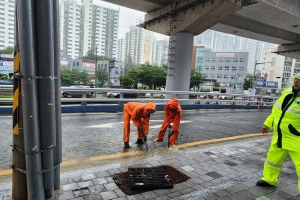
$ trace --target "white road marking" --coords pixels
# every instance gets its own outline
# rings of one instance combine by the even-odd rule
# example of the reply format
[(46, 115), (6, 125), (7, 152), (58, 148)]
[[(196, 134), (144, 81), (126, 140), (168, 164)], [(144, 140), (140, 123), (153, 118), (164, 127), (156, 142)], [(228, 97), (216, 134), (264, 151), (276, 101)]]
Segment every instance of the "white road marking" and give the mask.
[[(89, 126), (86, 127), (90, 128), (113, 128), (115, 126), (119, 126), (116, 124), (121, 124), (124, 122), (118, 122), (114, 123), (110, 123), (97, 125)], [(161, 124), (157, 125), (150, 125), (150, 128), (160, 128), (161, 126)], [(150, 122), (163, 122), (163, 120), (150, 120)], [(188, 123), (192, 121), (187, 121), (183, 120), (179, 123), (183, 124), (184, 123)]]

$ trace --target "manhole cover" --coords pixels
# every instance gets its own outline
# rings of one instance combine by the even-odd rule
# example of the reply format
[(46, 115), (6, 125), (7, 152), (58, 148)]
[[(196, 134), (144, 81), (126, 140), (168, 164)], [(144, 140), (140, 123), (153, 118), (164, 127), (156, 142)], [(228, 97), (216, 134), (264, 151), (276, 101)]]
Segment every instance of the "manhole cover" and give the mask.
[(164, 165), (150, 168), (129, 168), (127, 172), (115, 174), (112, 177), (115, 182), (118, 186), (124, 193), (128, 195), (132, 195), (152, 190), (157, 189), (169, 189), (173, 188), (173, 184), (178, 184), (187, 181), (189, 177), (170, 166)]
[(166, 175), (161, 167), (155, 167), (151, 168), (129, 168), (128, 170), (130, 175), (131, 181), (131, 190), (152, 189), (172, 189), (173, 187), (172, 180), (168, 177), (170, 176)]

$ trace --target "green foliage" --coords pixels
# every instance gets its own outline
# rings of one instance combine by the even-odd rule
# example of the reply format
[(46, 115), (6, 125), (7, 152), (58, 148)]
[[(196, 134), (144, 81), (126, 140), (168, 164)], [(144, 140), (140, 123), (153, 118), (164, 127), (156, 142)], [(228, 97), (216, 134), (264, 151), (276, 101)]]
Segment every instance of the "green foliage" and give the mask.
[(9, 78), (9, 76), (5, 74), (1, 74), (0, 72), (0, 79), (3, 80), (8, 80)]
[(135, 82), (134, 79), (133, 80), (130, 76), (126, 75), (122, 75), (119, 77), (120, 83), (121, 85), (127, 88), (131, 88)]
[(66, 85), (83, 84), (89, 84), (90, 80), (89, 75), (86, 71), (73, 70), (67, 69), (61, 69), (61, 85), (68, 86)]
[(249, 90), (247, 89), (251, 88), (252, 85), (254, 81), (254, 76), (248, 73), (247, 72), (246, 79), (244, 81), (244, 85), (243, 86), (244, 90)]
[(138, 81), (144, 85), (148, 86), (148, 88), (153, 89), (154, 89), (158, 86), (159, 87), (164, 86), (166, 82), (166, 72), (164, 68), (158, 66), (146, 65), (141, 65), (141, 66), (138, 71)]
[(201, 89), (200, 92), (210, 92), (210, 89)]
[[(81, 58), (92, 60), (96, 60), (96, 56), (94, 52), (95, 51), (88, 50), (88, 51), (85, 56), (84, 56)], [(107, 56), (101, 56), (97, 55), (97, 60), (101, 61), (110, 60)]]
[(218, 82), (214, 82), (214, 85), (212, 86), (216, 87), (220, 87), (220, 83)]
[(14, 52), (14, 47), (10, 46), (5, 47), (4, 49), (0, 50), (0, 54), (13, 54)]
[(200, 86), (204, 83), (204, 79), (205, 79), (203, 74), (198, 72), (193, 68), (192, 67), (191, 73), (190, 84), (190, 88), (194, 88), (195, 87), (200, 88)]
[(108, 72), (104, 69), (99, 69), (97, 70), (96, 71), (96, 78), (95, 76), (96, 80), (98, 77), (98, 83), (100, 87), (103, 87), (104, 86), (104, 82), (105, 84), (108, 80)]

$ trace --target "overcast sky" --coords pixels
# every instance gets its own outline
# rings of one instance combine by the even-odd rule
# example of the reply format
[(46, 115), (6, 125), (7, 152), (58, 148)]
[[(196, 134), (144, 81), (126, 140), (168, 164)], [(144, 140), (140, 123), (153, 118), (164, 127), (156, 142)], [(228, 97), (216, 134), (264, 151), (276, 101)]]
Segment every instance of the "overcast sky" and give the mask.
[[(125, 33), (129, 31), (129, 26), (132, 25), (136, 25), (137, 23), (136, 24), (137, 19), (143, 18), (143, 17), (146, 13), (131, 9), (113, 4), (100, 0), (93, 0), (94, 5), (98, 5), (106, 7), (120, 10), (119, 25), (119, 31), (118, 38), (123, 38), (125, 37)], [(154, 36), (159, 40), (161, 40), (165, 38), (165, 36), (160, 34), (155, 33)], [(82, 1), (80, 0), (76, 0), (78, 1), (78, 3)], [(125, 1), (127, 0), (123, 0)]]

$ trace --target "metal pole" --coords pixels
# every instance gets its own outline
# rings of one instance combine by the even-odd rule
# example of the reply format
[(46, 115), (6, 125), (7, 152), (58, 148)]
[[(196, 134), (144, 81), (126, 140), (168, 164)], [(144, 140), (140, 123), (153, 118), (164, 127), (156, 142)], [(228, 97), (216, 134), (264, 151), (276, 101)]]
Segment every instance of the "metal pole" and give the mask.
[(20, 0), (19, 3), (21, 9), (19, 11), (20, 17), (19, 26), (20, 56), (20, 60), (22, 64), (21, 72), (22, 80), (21, 78), (22, 94), (22, 100), (23, 114), (24, 126), (23, 130), (24, 134), (24, 149), (27, 154), (25, 154), (26, 162), (26, 167), (28, 199), (45, 199), (43, 188), (43, 178), (41, 173), (42, 169), (40, 149), (41, 148), (40, 141), (39, 116), (38, 111), (39, 102), (37, 98), (38, 90), (36, 77), (37, 73), (36, 61), (37, 57), (36, 52), (36, 29), (35, 22), (36, 18), (35, 13), (35, 4), (34, 0), (24, 1)]
[[(19, 13), (18, 15), (19, 7), (19, 0), (15, 0), (15, 34), (14, 57), (14, 68), (13, 103), (13, 145), (17, 145), (20, 149), (24, 149), (24, 136), (22, 126), (23, 128), (22, 113), (21, 96), (19, 95), (21, 91), (20, 79), (16, 78), (16, 74), (20, 73), (20, 59), (18, 33), (18, 25)], [(12, 175), (12, 200), (21, 200), (27, 197), (27, 191), (26, 174), (23, 173), (13, 168)], [(26, 169), (25, 159), (25, 155), (20, 151), (14, 150), (12, 158), (12, 166), (17, 167), (22, 169)]]
[(256, 69), (257, 61), (255, 61), (254, 71), (253, 78), (253, 83), (252, 87), (254, 90), (255, 86), (256, 75), (255, 72), (256, 74)]
[(53, 151), (54, 166), (57, 166), (54, 171), (54, 190), (59, 190), (60, 188), (60, 164), (62, 161), (62, 142), (61, 121), (61, 92), (60, 59), (60, 32), (59, 11), (59, 0), (53, 0), (53, 8), (54, 40), (54, 74), (56, 78), (55, 79), (55, 101), (56, 131), (56, 146)]
[(48, 170), (43, 173), (44, 177), (44, 184), (45, 198), (48, 199), (54, 196), (54, 176), (53, 147), (56, 146), (56, 135), (55, 106), (55, 100), (54, 65), (54, 43), (53, 10), (53, 0), (36, 0), (36, 15), (38, 19), (36, 28), (37, 32), (38, 72), (39, 78), (39, 97), (40, 111), (41, 145), (41, 149), (48, 149), (42, 155), (42, 162), (43, 170)]

